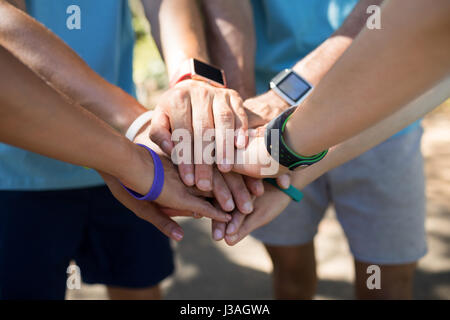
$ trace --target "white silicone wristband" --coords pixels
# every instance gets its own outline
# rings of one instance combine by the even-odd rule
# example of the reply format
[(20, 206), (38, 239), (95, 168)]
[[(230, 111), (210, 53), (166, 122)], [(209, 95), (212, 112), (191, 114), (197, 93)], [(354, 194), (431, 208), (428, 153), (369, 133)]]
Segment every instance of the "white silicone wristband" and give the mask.
[(128, 129), (126, 133), (126, 138), (133, 142), (137, 134), (145, 124), (152, 120), (153, 112), (152, 110), (145, 112), (135, 119)]

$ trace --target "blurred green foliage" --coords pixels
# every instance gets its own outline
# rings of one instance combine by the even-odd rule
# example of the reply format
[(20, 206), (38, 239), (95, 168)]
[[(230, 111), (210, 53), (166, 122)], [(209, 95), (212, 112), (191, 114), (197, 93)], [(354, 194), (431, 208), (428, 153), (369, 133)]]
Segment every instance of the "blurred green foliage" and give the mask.
[(164, 63), (162, 60), (156, 45), (150, 34), (150, 27), (144, 13), (140, 0), (129, 0), (131, 10), (133, 17), (133, 25), (136, 37), (136, 42), (134, 56), (134, 79), (138, 87), (138, 91), (145, 90), (157, 90), (167, 87), (167, 75)]

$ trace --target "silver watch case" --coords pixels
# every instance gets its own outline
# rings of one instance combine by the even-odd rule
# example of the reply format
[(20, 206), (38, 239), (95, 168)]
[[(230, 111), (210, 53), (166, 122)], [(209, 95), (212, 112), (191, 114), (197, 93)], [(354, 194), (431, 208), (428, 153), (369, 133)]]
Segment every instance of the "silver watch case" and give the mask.
[[(298, 74), (296, 73), (291, 69), (284, 69), (284, 70), (277, 74), (270, 82), (270, 89), (271, 89), (278, 95), (292, 106), (297, 106), (308, 96), (309, 96), (312, 91), (313, 87), (312, 84), (311, 84)], [(311, 87), (311, 89), (299, 99), (296, 101), (293, 100), (278, 88), (278, 84), (282, 82), (285, 78), (289, 76), (292, 73), (299, 77), (307, 84)]]

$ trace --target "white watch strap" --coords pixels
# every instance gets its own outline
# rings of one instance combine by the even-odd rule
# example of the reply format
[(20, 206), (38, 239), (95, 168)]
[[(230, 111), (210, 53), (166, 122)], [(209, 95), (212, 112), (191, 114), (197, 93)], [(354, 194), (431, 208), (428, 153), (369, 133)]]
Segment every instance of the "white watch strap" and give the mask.
[(153, 112), (152, 110), (145, 112), (135, 119), (128, 129), (126, 133), (126, 138), (133, 142), (137, 134), (145, 124), (152, 120)]

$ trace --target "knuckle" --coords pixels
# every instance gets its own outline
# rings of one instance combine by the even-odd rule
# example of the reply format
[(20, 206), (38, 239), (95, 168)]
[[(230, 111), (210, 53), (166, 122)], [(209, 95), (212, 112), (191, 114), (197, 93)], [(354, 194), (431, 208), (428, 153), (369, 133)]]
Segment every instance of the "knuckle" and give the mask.
[(219, 109), (216, 114), (217, 120), (223, 123), (229, 124), (233, 122), (234, 120), (234, 115), (232, 111), (228, 108), (223, 107)]
[(174, 88), (172, 92), (172, 103), (176, 105), (178, 105), (186, 102), (186, 98), (188, 97), (188, 91), (184, 88)]

